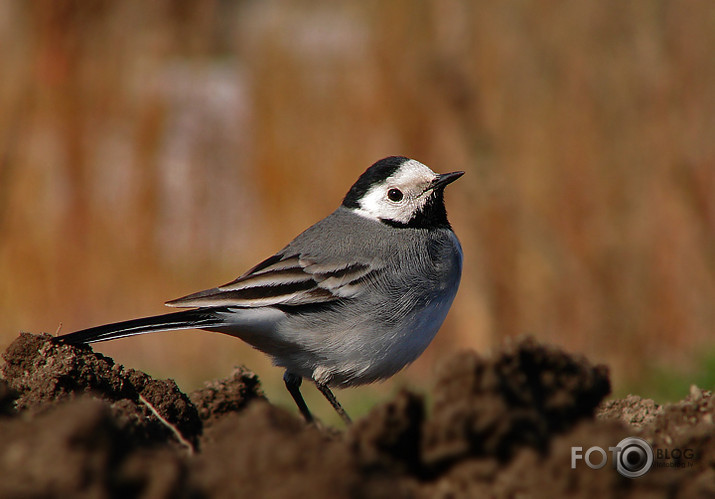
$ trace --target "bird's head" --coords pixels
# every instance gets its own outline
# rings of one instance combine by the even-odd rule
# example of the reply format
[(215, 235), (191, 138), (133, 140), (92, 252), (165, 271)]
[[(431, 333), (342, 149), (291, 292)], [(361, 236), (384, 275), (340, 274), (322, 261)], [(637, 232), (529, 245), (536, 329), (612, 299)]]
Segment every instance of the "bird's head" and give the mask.
[(444, 174), (437, 174), (423, 164), (415, 160), (399, 156), (392, 156), (376, 162), (363, 173), (351, 188), (343, 200), (343, 206), (362, 216), (378, 220), (393, 227), (404, 228), (450, 228), (443, 197), (443, 191), (446, 186), (463, 175), (461, 171)]

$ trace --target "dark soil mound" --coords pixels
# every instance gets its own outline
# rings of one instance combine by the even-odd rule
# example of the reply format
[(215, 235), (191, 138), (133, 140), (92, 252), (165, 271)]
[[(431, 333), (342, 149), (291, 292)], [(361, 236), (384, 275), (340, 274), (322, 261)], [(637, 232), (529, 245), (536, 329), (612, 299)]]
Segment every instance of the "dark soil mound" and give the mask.
[[(262, 395), (257, 376), (241, 367), (226, 379), (213, 382), (189, 396), (180, 392), (172, 380), (155, 380), (141, 372), (124, 368), (88, 348), (54, 344), (49, 336), (21, 335), (3, 354), (5, 363), (0, 369), (0, 497), (34, 496), (149, 497), (441, 497), (508, 496), (651, 495), (678, 496), (715, 495), (715, 443), (712, 435), (715, 406), (711, 393), (694, 388), (690, 396), (680, 403), (662, 407), (634, 396), (598, 405), (609, 391), (607, 369), (528, 339), (511, 342), (487, 358), (465, 351), (448, 360), (438, 372), (431, 408), (426, 408), (420, 395), (404, 391), (343, 432), (306, 425), (298, 416), (270, 405)], [(582, 458), (572, 470), (572, 446), (610, 448), (629, 436), (639, 436), (652, 444), (656, 466), (640, 478), (625, 478), (610, 465), (597, 470), (587, 466)]]

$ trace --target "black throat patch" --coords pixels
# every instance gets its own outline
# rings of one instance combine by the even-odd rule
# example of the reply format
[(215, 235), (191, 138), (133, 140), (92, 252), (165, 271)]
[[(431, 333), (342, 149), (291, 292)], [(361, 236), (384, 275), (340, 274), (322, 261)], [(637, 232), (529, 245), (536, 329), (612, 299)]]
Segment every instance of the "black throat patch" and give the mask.
[(416, 212), (410, 220), (406, 223), (381, 218), (380, 221), (392, 227), (399, 228), (433, 229), (442, 228), (452, 229), (448, 221), (447, 216), (442, 189), (438, 189), (430, 195), (422, 210)]

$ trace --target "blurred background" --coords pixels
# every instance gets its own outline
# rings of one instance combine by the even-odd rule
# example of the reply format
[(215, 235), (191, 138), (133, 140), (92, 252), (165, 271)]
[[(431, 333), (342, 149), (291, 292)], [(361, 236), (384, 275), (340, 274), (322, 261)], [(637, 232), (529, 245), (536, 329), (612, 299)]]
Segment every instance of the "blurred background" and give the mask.
[[(338, 206), (351, 184), (373, 161), (392, 154), (412, 156), (438, 172), (465, 170), (468, 174), (446, 191), (449, 216), (466, 252), (461, 290), (444, 326), (423, 357), (392, 381), (337, 393), (356, 417), (403, 386), (427, 390), (439, 361), (462, 347), (486, 351), (512, 336), (527, 334), (610, 365), (616, 396), (632, 391), (661, 400), (684, 397), (691, 382), (711, 389), (715, 378), (715, 7), (710, 0), (670, 2), (616, 0), (505, 2), (454, 0), (337, 2), (333, 1), (214, 1), (4, 0), (0, 8), (0, 350), (23, 331), (56, 333), (165, 311), (163, 301), (232, 280)], [(243, 363), (260, 375), (270, 399), (291, 407), (278, 368), (239, 341), (217, 334), (190, 331), (149, 335), (94, 346), (122, 364), (176, 380), (184, 391), (201, 387), (204, 381), (228, 375), (235, 364)], [(319, 416), (330, 420), (333, 412), (313, 388), (304, 388)]]

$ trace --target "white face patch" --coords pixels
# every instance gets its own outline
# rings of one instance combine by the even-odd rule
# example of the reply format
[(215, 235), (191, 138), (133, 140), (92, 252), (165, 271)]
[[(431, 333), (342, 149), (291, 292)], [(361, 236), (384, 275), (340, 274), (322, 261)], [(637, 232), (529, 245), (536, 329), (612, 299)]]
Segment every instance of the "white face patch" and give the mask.
[(381, 183), (372, 186), (358, 202), (360, 208), (354, 209), (356, 213), (367, 218), (389, 220), (406, 224), (423, 208), (433, 191), (428, 188), (430, 184), (437, 176), (432, 170), (422, 163), (410, 159), (402, 164), (394, 174)]

